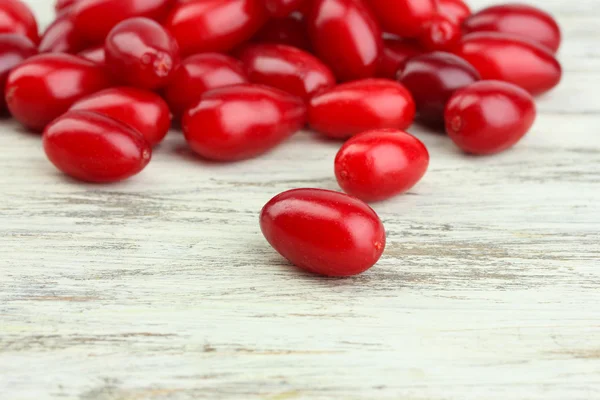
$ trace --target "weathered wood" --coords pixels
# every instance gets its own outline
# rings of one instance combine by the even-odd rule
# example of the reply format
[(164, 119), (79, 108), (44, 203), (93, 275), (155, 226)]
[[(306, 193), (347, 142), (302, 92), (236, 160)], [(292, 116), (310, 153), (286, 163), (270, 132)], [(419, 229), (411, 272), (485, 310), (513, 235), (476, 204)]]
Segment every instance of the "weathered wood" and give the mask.
[[(531, 134), (513, 150), (491, 158), (464, 157), (445, 137), (417, 129), (411, 130), (429, 146), (433, 161), (425, 180), (407, 195), (375, 206), (387, 227), (389, 244), (381, 263), (364, 275), (349, 279), (323, 279), (294, 270), (271, 249), (260, 234), (257, 219), (261, 206), (277, 192), (296, 187), (337, 188), (332, 169), (337, 145), (304, 132), (264, 158), (228, 165), (204, 162), (190, 155), (180, 134), (173, 132), (144, 173), (125, 183), (105, 186), (83, 185), (62, 177), (45, 159), (38, 136), (22, 132), (14, 122), (1, 122), (0, 129), (0, 399), (71, 399), (94, 400), (167, 399), (303, 399), (502, 400), (511, 399), (570, 400), (597, 399), (600, 395), (600, 92), (599, 9), (595, 1), (534, 1), (559, 16), (567, 39), (560, 53), (566, 75), (560, 87), (539, 100), (540, 116)], [(47, 0), (28, 1), (46, 23), (53, 5)], [(492, 4), (487, 1), (472, 1), (474, 5)]]

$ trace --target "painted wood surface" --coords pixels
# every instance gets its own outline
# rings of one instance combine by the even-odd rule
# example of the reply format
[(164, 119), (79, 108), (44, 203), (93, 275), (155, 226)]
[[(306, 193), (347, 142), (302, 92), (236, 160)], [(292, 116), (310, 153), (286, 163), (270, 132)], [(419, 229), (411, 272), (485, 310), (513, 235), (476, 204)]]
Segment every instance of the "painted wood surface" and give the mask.
[[(540, 116), (531, 134), (512, 151), (489, 158), (464, 157), (445, 137), (418, 129), (411, 130), (429, 146), (433, 162), (425, 180), (406, 196), (373, 206), (385, 222), (389, 244), (381, 263), (365, 274), (351, 279), (325, 279), (298, 272), (273, 251), (261, 236), (256, 218), (264, 202), (283, 190), (299, 187), (337, 188), (331, 164), (338, 145), (304, 132), (264, 158), (228, 165), (203, 162), (189, 153), (180, 134), (174, 131), (143, 174), (125, 183), (105, 186), (83, 185), (62, 177), (45, 159), (39, 138), (8, 121), (0, 124), (0, 400), (37, 399), (125, 400), (142, 399), (245, 399), (556, 400), (600, 399), (600, 92), (600, 9), (596, 1), (532, 1), (558, 15), (566, 39), (560, 55), (566, 74), (559, 88), (539, 99)], [(52, 5), (49, 0), (29, 0), (42, 21), (49, 22)], [(475, 10), (493, 2), (471, 1)]]

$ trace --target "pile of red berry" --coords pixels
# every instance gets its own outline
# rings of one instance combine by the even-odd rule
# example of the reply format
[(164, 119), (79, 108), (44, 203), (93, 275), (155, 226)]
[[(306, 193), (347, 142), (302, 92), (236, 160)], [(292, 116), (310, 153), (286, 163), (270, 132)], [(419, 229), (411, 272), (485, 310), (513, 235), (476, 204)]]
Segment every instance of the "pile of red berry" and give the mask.
[(335, 174), (341, 188), (350, 195), (318, 189), (297, 189), (277, 195), (264, 208), (259, 222), (266, 238), (277, 251), (300, 268), (331, 276), (346, 276), (361, 273), (376, 263), (385, 248), (385, 230), (376, 213), (362, 201), (380, 201), (407, 191), (425, 175), (429, 162), (428, 150), (417, 138), (405, 132), (415, 120), (442, 131), (465, 152), (482, 155), (504, 151), (517, 143), (531, 127), (537, 114), (533, 98), (559, 84), (562, 69), (555, 56), (561, 40), (559, 27), (550, 15), (534, 7), (514, 4), (491, 7), (474, 14), (462, 0), (57, 0), (57, 17), (40, 38), (34, 14), (19, 0), (0, 0), (0, 79), (5, 95), (0, 105), (27, 129), (42, 132), (45, 154), (57, 168), (74, 178), (91, 182), (115, 182), (138, 174), (150, 161), (153, 147), (162, 141), (174, 120), (180, 123), (189, 147), (202, 158), (227, 162), (258, 157), (306, 126), (330, 139), (346, 140), (335, 159)]

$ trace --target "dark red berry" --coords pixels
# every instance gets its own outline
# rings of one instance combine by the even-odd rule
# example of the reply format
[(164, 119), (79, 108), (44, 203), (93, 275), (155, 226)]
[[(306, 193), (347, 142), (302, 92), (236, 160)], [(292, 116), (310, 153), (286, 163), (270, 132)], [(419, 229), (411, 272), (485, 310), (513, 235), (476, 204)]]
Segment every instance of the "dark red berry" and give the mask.
[(438, 9), (439, 13), (451, 19), (460, 26), (471, 14), (471, 10), (467, 4), (462, 0), (438, 0)]
[(48, 123), (64, 113), (78, 100), (93, 93), (109, 87), (112, 83), (103, 68), (78, 56), (60, 53), (49, 53), (39, 55), (29, 58), (12, 70), (7, 79), (5, 94), (8, 109), (15, 119), (28, 128), (37, 131), (42, 131)]
[(396, 79), (400, 70), (402, 70), (406, 62), (411, 58), (424, 52), (424, 50), (417, 41), (395, 38), (388, 38), (384, 40), (384, 47), (378, 70), (378, 76), (383, 78), (392, 79)]
[(383, 50), (382, 34), (374, 15), (364, 3), (353, 0), (315, 0), (307, 19), (308, 30), (314, 50), (319, 58), (331, 67), (337, 78), (342, 81), (347, 81), (376, 76), (379, 59)]
[(383, 31), (407, 38), (417, 38), (421, 32), (423, 24), (434, 16), (437, 12), (437, 5), (436, 0), (368, 0), (369, 4), (374, 11), (381, 25)]
[(423, 25), (423, 29), (419, 36), (419, 41), (423, 47), (431, 51), (435, 51), (450, 50), (457, 45), (461, 38), (461, 29), (459, 24), (449, 17), (441, 14), (434, 16)]
[(137, 131), (153, 146), (161, 142), (169, 130), (171, 122), (169, 107), (159, 95), (149, 91), (127, 87), (115, 87), (98, 92), (80, 100), (73, 105), (69, 110), (87, 111), (99, 113), (121, 122)]
[(464, 28), (466, 33), (488, 31), (514, 34), (539, 43), (549, 48), (553, 53), (559, 49), (561, 41), (561, 31), (556, 21), (551, 15), (540, 9), (535, 7), (523, 4), (505, 4), (490, 7), (480, 11), (467, 19), (464, 24)]
[(48, 26), (43, 35), (40, 42), (39, 49), (40, 53), (51, 52), (77, 53), (89, 46), (88, 41), (82, 38), (75, 29), (72, 13), (68, 12), (65, 12), (60, 15), (57, 18), (53, 23)]
[(144, 17), (156, 20), (162, 20), (170, 8), (172, 0), (146, 0), (142, 1), (136, 0), (77, 0), (72, 9), (74, 24), (79, 35), (93, 44), (99, 44), (103, 42), (111, 29), (120, 22), (133, 17)]
[(479, 80), (480, 76), (476, 69), (463, 59), (453, 54), (442, 52), (434, 52), (416, 56), (407, 61), (403, 70), (397, 78), (413, 95), (417, 107), (418, 119), (434, 128), (443, 127), (445, 105), (454, 92)]
[(178, 42), (183, 56), (206, 52), (228, 52), (240, 44), (250, 39), (267, 20), (268, 15), (262, 0), (190, 0), (177, 3), (166, 20), (165, 26), (174, 36)]
[(305, 50), (310, 50), (311, 46), (306, 27), (303, 20), (292, 16), (284, 18), (271, 18), (254, 36), (252, 41), (259, 43), (272, 43), (290, 45)]
[(455, 93), (450, 100), (446, 108), (446, 129), (449, 136), (462, 150), (469, 153), (482, 155), (495, 153), (503, 151), (515, 145), (529, 130), (533, 124), (536, 116), (536, 108), (532, 96), (525, 90), (515, 85), (506, 82), (489, 80), (475, 83)]
[(292, 13), (292, 12), (301, 10), (304, 6), (309, 0), (264, 0), (267, 9), (270, 14), (274, 17), (285, 17)]
[(152, 150), (146, 140), (137, 132), (125, 125), (108, 117), (93, 112), (77, 111), (70, 111), (53, 121), (45, 130), (43, 136), (43, 146), (49, 160), (62, 172), (74, 178), (85, 181), (99, 183), (116, 182), (130, 177), (142, 171), (150, 160)]
[(290, 46), (273, 44), (263, 44), (246, 47), (239, 56), (245, 66), (246, 72), (251, 82), (275, 87), (307, 100), (316, 93), (335, 86), (335, 78), (330, 69), (317, 58), (306, 52)]
[(367, 130), (387, 128), (405, 129), (412, 124), (415, 114), (415, 104), (410, 93), (403, 85), (391, 80), (381, 79), (366, 79), (340, 85), (316, 95), (310, 100), (308, 112), (309, 125), (316, 131), (331, 138), (345, 139)]
[(260, 226), (265, 237), (274, 249), (296, 266), (313, 273), (329, 276), (342, 277), (360, 274), (373, 266), (379, 259), (384, 251), (386, 240), (384, 227), (377, 214), (367, 204), (356, 198), (337, 192), (318, 189), (295, 189), (280, 194), (269, 201), (264, 207), (260, 216)]
[(339, 151), (335, 160), (335, 173), (340, 187), (347, 193), (368, 202), (381, 201), (405, 192), (412, 188), (426, 173), (429, 163), (429, 154), (424, 144), (413, 136), (403, 131), (388, 129), (368, 131), (357, 135), (348, 140)]
[(38, 53), (37, 52), (36, 46), (26, 37), (20, 34), (13, 34), (5, 33), (0, 35), (0, 88), (1, 92), (0, 99), (0, 114), (5, 113), (6, 111), (6, 105), (4, 97), (4, 93), (7, 80), (10, 71), (21, 63), (26, 59)]
[(270, 150), (304, 126), (306, 119), (306, 109), (301, 99), (280, 90), (259, 85), (245, 84), (215, 89), (204, 94), (201, 100), (185, 113), (183, 120), (183, 129), (187, 142), (194, 151), (205, 158), (220, 161), (232, 161), (251, 158)]
[(79, 56), (95, 63), (102, 66), (105, 66), (105, 60), (106, 62), (104, 45), (92, 47), (82, 51), (78, 53)]
[(191, 56), (183, 60), (180, 67), (176, 70), (169, 84), (164, 90), (164, 97), (176, 118), (180, 118), (186, 110), (200, 100), (201, 96), (207, 91), (216, 88), (245, 83), (249, 83), (242, 64), (239, 60), (222, 54), (214, 53), (204, 53)]
[(116, 79), (125, 84), (151, 90), (166, 86), (180, 63), (179, 47), (173, 36), (155, 21), (145, 18), (131, 18), (116, 25), (106, 38), (105, 49), (106, 65)]
[(25, 3), (20, 0), (0, 0), (0, 33), (15, 33), (27, 36), (33, 43), (37, 44), (39, 40), (38, 28), (36, 20), (30, 8)]
[(513, 83), (527, 90), (534, 95), (543, 93), (553, 88), (560, 82), (562, 75), (561, 66), (550, 50), (543, 46), (514, 35), (494, 32), (481, 32), (470, 34), (464, 37), (454, 51), (458, 55), (465, 59), (477, 69), (484, 80), (500, 80)]

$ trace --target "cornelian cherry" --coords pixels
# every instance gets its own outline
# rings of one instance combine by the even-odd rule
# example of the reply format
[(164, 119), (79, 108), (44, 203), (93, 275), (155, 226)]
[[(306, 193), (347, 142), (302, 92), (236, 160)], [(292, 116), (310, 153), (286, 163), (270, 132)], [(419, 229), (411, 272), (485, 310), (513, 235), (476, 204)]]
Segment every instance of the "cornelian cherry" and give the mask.
[(419, 41), (423, 47), (431, 51), (451, 50), (461, 39), (461, 29), (459, 24), (449, 17), (440, 14), (434, 16), (423, 24), (423, 28), (419, 36)]
[(116, 182), (130, 177), (140, 172), (150, 161), (152, 150), (148, 143), (139, 133), (125, 125), (108, 117), (96, 113), (83, 111), (70, 111), (53, 121), (45, 130), (43, 136), (43, 146), (49, 160), (62, 172), (74, 178), (85, 181), (99, 183)]
[(46, 125), (69, 109), (75, 101), (108, 87), (113, 83), (103, 68), (78, 56), (60, 53), (49, 53), (35, 56), (26, 60), (12, 70), (7, 79), (5, 95), (8, 108), (12, 116), (23, 125), (35, 131), (42, 131)]
[(421, 32), (423, 24), (431, 19), (437, 13), (437, 5), (436, 0), (366, 0), (374, 11), (381, 25), (383, 31), (407, 38), (415, 38), (419, 36)]
[(105, 50), (103, 45), (101, 46), (91, 47), (80, 52), (77, 54), (81, 57), (104, 67), (106, 62), (105, 55)]
[(0, 0), (0, 33), (18, 33), (26, 36), (33, 42), (37, 44), (39, 41), (38, 26), (35, 18), (30, 8), (25, 3), (20, 0)]
[(76, 3), (74, 2), (82, 1), (80, 0), (56, 0), (55, 3), (55, 10), (58, 14), (59, 13), (70, 7)]
[(429, 164), (429, 154), (424, 144), (418, 139), (403, 131), (387, 129), (368, 131), (357, 135), (348, 140), (339, 151), (335, 159), (335, 174), (340, 187), (347, 193), (368, 202), (381, 201), (407, 191), (420, 181), (426, 172)]
[(106, 65), (113, 74), (115, 78), (125, 84), (151, 90), (166, 86), (180, 63), (179, 47), (173, 36), (155, 21), (139, 17), (126, 20), (116, 25), (110, 32), (106, 39), (105, 48)]
[(371, 268), (380, 258), (384, 250), (386, 242), (384, 226), (375, 211), (359, 199), (337, 192), (319, 189), (295, 189), (277, 195), (264, 206), (260, 215), (260, 225), (263, 234), (272, 247), (291, 263), (304, 270), (326, 276), (343, 277), (357, 275)]
[(189, 0), (177, 3), (165, 21), (165, 26), (174, 36), (178, 42), (183, 56), (206, 52), (227, 52), (251, 38), (269, 17), (262, 0)]
[(70, 110), (88, 111), (101, 114), (121, 122), (137, 131), (153, 146), (162, 141), (170, 128), (171, 121), (169, 108), (165, 101), (158, 95), (150, 91), (128, 87), (115, 87), (98, 92), (80, 100), (73, 105)]
[(183, 60), (180, 67), (176, 70), (168, 86), (164, 88), (164, 97), (175, 117), (180, 118), (187, 109), (199, 100), (206, 91), (217, 88), (236, 84), (249, 83), (242, 64), (240, 61), (229, 56), (217, 53), (203, 53), (191, 56)]
[(384, 41), (384, 47), (378, 70), (377, 76), (389, 79), (396, 79), (399, 72), (404, 66), (408, 59), (417, 55), (421, 54), (425, 51), (417, 41), (397, 38), (386, 38)]
[(112, 28), (120, 22), (129, 18), (136, 17), (144, 17), (156, 20), (162, 20), (170, 8), (172, 0), (146, 0), (142, 1), (136, 0), (79, 0), (74, 3), (72, 10), (74, 23), (76, 30), (81, 37), (88, 40), (92, 44), (99, 44), (103, 42)]
[(536, 116), (536, 108), (532, 96), (525, 90), (513, 84), (500, 81), (489, 80), (475, 83), (455, 93), (447, 104), (445, 115), (447, 133), (457, 146), (466, 152), (481, 155), (501, 152), (515, 145), (529, 130), (533, 124)]
[(444, 109), (448, 100), (455, 91), (479, 80), (480, 76), (476, 69), (467, 62), (459, 57), (450, 53), (440, 52), (433, 52), (424, 54), (414, 57), (407, 61), (403, 70), (397, 78), (412, 94), (416, 103), (417, 111), (419, 120), (434, 128), (443, 127), (444, 119)]
[(465, 35), (454, 52), (466, 60), (478, 70), (482, 78), (488, 80), (500, 80), (510, 82), (522, 87), (534, 95), (543, 93), (553, 88), (560, 82), (562, 75), (561, 65), (546, 47), (515, 35), (495, 32), (478, 32)]
[(374, 15), (364, 3), (353, 0), (315, 0), (307, 19), (308, 31), (316, 55), (332, 69), (338, 79), (342, 81), (347, 81), (376, 76), (379, 59), (383, 50), (382, 34)]
[(253, 36), (252, 41), (259, 43), (269, 43), (284, 44), (296, 47), (305, 50), (310, 50), (312, 47), (309, 40), (305, 23), (303, 20), (294, 16), (290, 16), (285, 18), (272, 18)]
[(366, 79), (340, 85), (316, 95), (309, 102), (308, 116), (309, 124), (316, 131), (331, 138), (345, 139), (364, 131), (374, 129), (386, 128), (405, 129), (411, 125), (415, 116), (415, 103), (410, 93), (403, 85), (391, 80), (383, 79)]
[(185, 113), (182, 125), (185, 137), (192, 150), (205, 158), (220, 161), (233, 161), (254, 157), (273, 148), (305, 125), (306, 119), (306, 108), (301, 99), (274, 88), (251, 84), (244, 84), (215, 89), (204, 94), (199, 102)]
[(247, 46), (240, 54), (240, 59), (244, 63), (247, 74), (251, 82), (266, 85), (280, 89), (307, 100), (316, 93), (334, 86), (336, 82), (333, 74), (330, 69), (317, 58), (306, 52), (290, 46), (273, 44)]
[(561, 31), (556, 21), (551, 15), (540, 9), (535, 7), (523, 4), (505, 4), (489, 7), (478, 12), (467, 19), (464, 24), (464, 28), (466, 33), (488, 31), (514, 34), (539, 43), (549, 48), (553, 53), (559, 49), (561, 41)]
[(461, 25), (471, 14), (471, 10), (469, 6), (462, 0), (438, 0), (438, 12), (454, 21), (456, 24)]
[(292, 13), (292, 12), (301, 10), (305, 4), (309, 0), (264, 0), (267, 9), (270, 14), (275, 17), (285, 17)]
[(73, 16), (71, 12), (64, 12), (57, 17), (55, 21), (50, 24), (43, 34), (39, 46), (40, 53), (53, 52), (77, 53), (89, 46), (89, 43), (79, 35), (75, 28), (73, 20)]
[(0, 113), (4, 113), (6, 110), (6, 103), (4, 97), (4, 93), (8, 75), (12, 69), (21, 63), (26, 59), (38, 53), (37, 52), (36, 46), (26, 37), (20, 34), (10, 34), (6, 33), (0, 35)]

